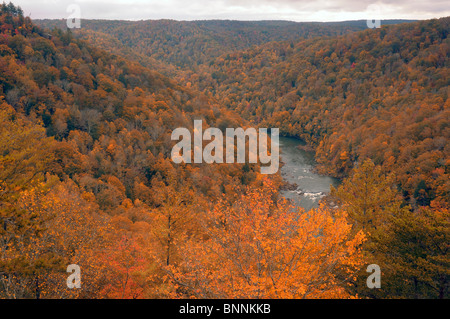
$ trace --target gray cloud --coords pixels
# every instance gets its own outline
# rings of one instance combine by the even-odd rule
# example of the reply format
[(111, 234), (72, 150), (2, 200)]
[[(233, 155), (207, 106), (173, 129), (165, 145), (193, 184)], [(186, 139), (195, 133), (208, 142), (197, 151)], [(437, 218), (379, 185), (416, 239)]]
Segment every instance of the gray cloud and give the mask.
[(383, 0), (379, 1), (367, 0), (320, 0), (316, 1), (306, 0), (170, 0), (44, 0), (37, 1), (26, 0), (16, 0), (12, 3), (21, 6), (25, 13), (35, 19), (50, 18), (65, 18), (69, 16), (67, 9), (70, 4), (79, 4), (82, 18), (91, 19), (125, 19), (129, 20), (152, 19), (160, 19), (164, 18), (182, 20), (211, 19), (262, 20), (270, 19), (279, 20), (308, 21), (337, 21), (375, 18), (388, 19), (398, 18), (409, 19), (424, 19), (444, 17), (450, 15), (450, 9), (447, 1), (436, 0), (432, 1), (406, 0)]

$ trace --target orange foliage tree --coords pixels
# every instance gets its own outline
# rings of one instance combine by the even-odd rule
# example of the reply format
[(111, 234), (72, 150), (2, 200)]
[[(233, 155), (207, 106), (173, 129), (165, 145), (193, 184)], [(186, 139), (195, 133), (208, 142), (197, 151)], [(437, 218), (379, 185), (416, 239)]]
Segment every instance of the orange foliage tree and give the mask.
[(168, 274), (178, 288), (178, 292), (183, 296), (198, 298), (339, 298), (352, 297), (345, 292), (345, 282), (338, 282), (336, 274), (337, 269), (343, 269), (347, 276), (346, 280), (354, 280), (354, 274), (362, 264), (362, 255), (359, 248), (364, 240), (364, 234), (360, 232), (354, 236), (350, 235), (351, 227), (344, 212), (333, 213), (324, 207), (305, 212), (300, 209), (296, 209), (285, 201), (275, 199), (275, 188), (271, 181), (263, 180), (264, 187), (259, 189), (249, 189), (230, 207), (225, 200), (220, 201), (213, 209), (204, 213), (202, 217), (204, 236), (203, 240), (191, 241), (185, 245), (180, 253), (183, 259), (176, 267), (167, 267)]

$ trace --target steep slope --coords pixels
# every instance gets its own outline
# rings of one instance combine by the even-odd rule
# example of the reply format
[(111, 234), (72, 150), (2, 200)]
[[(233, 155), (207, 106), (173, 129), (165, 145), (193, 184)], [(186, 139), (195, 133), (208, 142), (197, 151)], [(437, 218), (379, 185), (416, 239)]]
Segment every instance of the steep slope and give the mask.
[[(150, 177), (158, 157), (169, 158), (171, 149), (170, 132), (177, 127), (192, 127), (194, 118), (202, 118), (213, 126), (219, 121), (230, 121), (237, 126), (241, 123), (239, 118), (216, 104), (212, 104), (201, 94), (180, 86), (173, 81), (157, 72), (145, 68), (136, 63), (95, 48), (82, 41), (74, 39), (70, 33), (59, 31), (47, 33), (35, 27), (28, 18), (16, 17), (12, 23), (2, 22), (0, 95), (18, 112), (41, 121), (49, 135), (65, 143), (70, 151), (63, 160), (67, 163), (73, 161), (73, 166), (65, 165), (60, 173), (74, 178), (89, 175), (97, 177), (113, 175), (122, 180), (128, 197), (135, 198), (133, 188), (137, 182), (150, 183)], [(130, 149), (130, 143), (135, 145)]]
[[(81, 240), (78, 248), (72, 240), (68, 251), (57, 245), (50, 249), (53, 240), (59, 245), (67, 242), (52, 236), (57, 234), (67, 239), (81, 236), (87, 239), (86, 231), (99, 232), (101, 237), (91, 237), (100, 245), (106, 237), (132, 232), (134, 223), (139, 224), (134, 236), (147, 236), (150, 221), (154, 228), (166, 226), (165, 219), (175, 216), (186, 207), (203, 207), (209, 205), (225, 193), (233, 196), (241, 186), (254, 183), (258, 173), (242, 165), (175, 165), (170, 158), (172, 145), (171, 132), (178, 127), (192, 128), (194, 119), (204, 119), (204, 125), (220, 126), (222, 120), (237, 126), (242, 126), (241, 118), (210, 101), (200, 93), (180, 86), (168, 78), (139, 64), (108, 53), (59, 30), (49, 33), (37, 27), (14, 6), (0, 5), (0, 169), (0, 193), (1, 243), (2, 259), (0, 265), (3, 280), (9, 281), (19, 296), (54, 296), (50, 290), (30, 288), (32, 280), (45, 280), (47, 271), (61, 274), (61, 263), (67, 265), (74, 256), (70, 251), (76, 251), (82, 263), (93, 262), (82, 259), (99, 249)], [(72, 217), (88, 221), (94, 226), (109, 221), (118, 224), (112, 235), (102, 227), (91, 229), (81, 221), (73, 221)], [(40, 256), (39, 245), (50, 254)], [(117, 238), (109, 238), (108, 245), (115, 243)], [(191, 215), (185, 216), (194, 219), (196, 210), (192, 210)], [(37, 258), (24, 259), (26, 253)], [(181, 227), (181, 231), (189, 231), (189, 227)], [(45, 229), (42, 243), (39, 238)], [(55, 216), (61, 216), (62, 220), (54, 220)], [(78, 209), (86, 209), (82, 214)], [(46, 232), (54, 227), (54, 232)]]
[[(362, 263), (360, 245), (365, 236), (350, 234), (350, 227), (345, 215), (333, 220), (331, 211), (323, 209), (307, 218), (297, 218), (288, 203), (278, 200), (278, 177), (264, 178), (255, 170), (256, 165), (176, 165), (170, 160), (171, 132), (176, 127), (191, 128), (193, 119), (204, 119), (204, 126), (242, 126), (242, 120), (234, 113), (222, 108), (197, 91), (179, 86), (167, 78), (134, 62), (110, 54), (59, 30), (49, 33), (42, 31), (12, 5), (0, 5), (0, 247), (0, 298), (149, 298), (274, 297), (279, 296), (350, 297), (330, 268), (339, 265), (353, 273)], [(67, 269), (82, 271), (82, 289), (68, 289)], [(324, 251), (338, 252), (332, 260), (321, 258)], [(309, 239), (325, 233), (329, 235), (317, 244)], [(283, 269), (276, 283), (271, 276), (274, 269)], [(261, 257), (270, 255), (268, 263), (261, 263)], [(242, 287), (238, 291), (230, 282)]]
[(382, 165), (385, 171), (397, 174), (399, 186), (408, 200), (415, 205), (429, 205), (432, 201), (449, 203), (449, 117), (449, 43), (448, 34), (450, 18), (439, 19), (392, 26), (384, 26), (380, 29), (362, 31), (335, 38), (324, 38), (302, 41), (294, 45), (286, 42), (270, 43), (241, 52), (224, 55), (184, 79), (193, 83), (199, 90), (212, 93), (229, 108), (237, 111), (244, 117), (264, 126), (279, 127), (284, 134), (302, 138), (315, 148), (320, 171), (339, 177), (346, 177), (355, 165), (369, 157), (378, 165)]
[[(448, 18), (356, 32), (337, 37), (317, 37), (324, 31), (336, 35), (336, 25), (313, 25), (314, 39), (295, 41), (297, 24), (286, 22), (156, 22), (155, 42), (141, 40), (139, 32), (152, 37), (146, 22), (130, 23), (96, 21), (108, 29), (86, 32), (90, 40), (118, 54), (111, 54), (60, 30), (44, 31), (33, 24), (18, 7), (2, 4), (0, 8), (0, 226), (0, 298), (308, 298), (346, 298), (359, 296), (373, 298), (446, 298), (449, 293), (449, 201)], [(323, 172), (346, 178), (340, 187), (332, 190), (332, 199), (339, 203), (303, 213), (278, 200), (279, 176), (261, 177), (255, 165), (176, 165), (169, 159), (171, 147), (170, 132), (176, 127), (192, 127), (193, 119), (203, 119), (205, 124), (222, 128), (245, 125), (237, 113), (263, 126), (280, 127), (284, 134), (301, 137), (314, 147)], [(383, 271), (383, 289), (368, 290), (366, 266), (375, 262)], [(66, 268), (71, 263), (82, 267), (83, 289), (68, 289)], [(181, 78), (179, 83), (155, 71), (160, 68)], [(125, 32), (121, 41), (107, 30)], [(185, 67), (181, 73), (168, 62)], [(279, 30), (266, 37), (264, 31)]]

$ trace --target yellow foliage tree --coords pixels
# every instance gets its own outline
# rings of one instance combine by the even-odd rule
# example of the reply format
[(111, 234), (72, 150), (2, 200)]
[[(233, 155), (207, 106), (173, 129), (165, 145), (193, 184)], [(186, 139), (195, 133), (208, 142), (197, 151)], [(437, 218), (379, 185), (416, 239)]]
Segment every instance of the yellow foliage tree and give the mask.
[(306, 212), (292, 207), (285, 201), (274, 201), (275, 187), (271, 181), (265, 180), (263, 189), (250, 189), (244, 194), (230, 207), (225, 201), (221, 201), (211, 210), (202, 215), (204, 239), (186, 244), (181, 251), (183, 260), (178, 267), (167, 267), (167, 271), (183, 296), (198, 298), (343, 298), (352, 297), (345, 291), (345, 282), (339, 282), (336, 271), (343, 268), (348, 277), (343, 280), (355, 280), (354, 275), (362, 263), (360, 247), (364, 240), (362, 231), (351, 237), (351, 227), (344, 212), (335, 214), (323, 207)]

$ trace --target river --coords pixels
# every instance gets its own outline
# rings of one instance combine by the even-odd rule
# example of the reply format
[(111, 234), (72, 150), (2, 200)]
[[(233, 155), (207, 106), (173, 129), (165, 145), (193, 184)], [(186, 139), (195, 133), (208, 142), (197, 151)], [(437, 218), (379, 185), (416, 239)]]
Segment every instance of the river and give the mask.
[(297, 184), (296, 190), (283, 190), (281, 193), (285, 198), (290, 199), (297, 205), (303, 207), (306, 211), (318, 206), (318, 201), (330, 191), (330, 185), (337, 186), (339, 183), (337, 179), (331, 177), (320, 175), (314, 172), (313, 169), (316, 164), (313, 152), (306, 151), (298, 147), (306, 144), (299, 139), (288, 137), (279, 137), (281, 161), (285, 164), (281, 169), (281, 174), (284, 180), (292, 184)]

